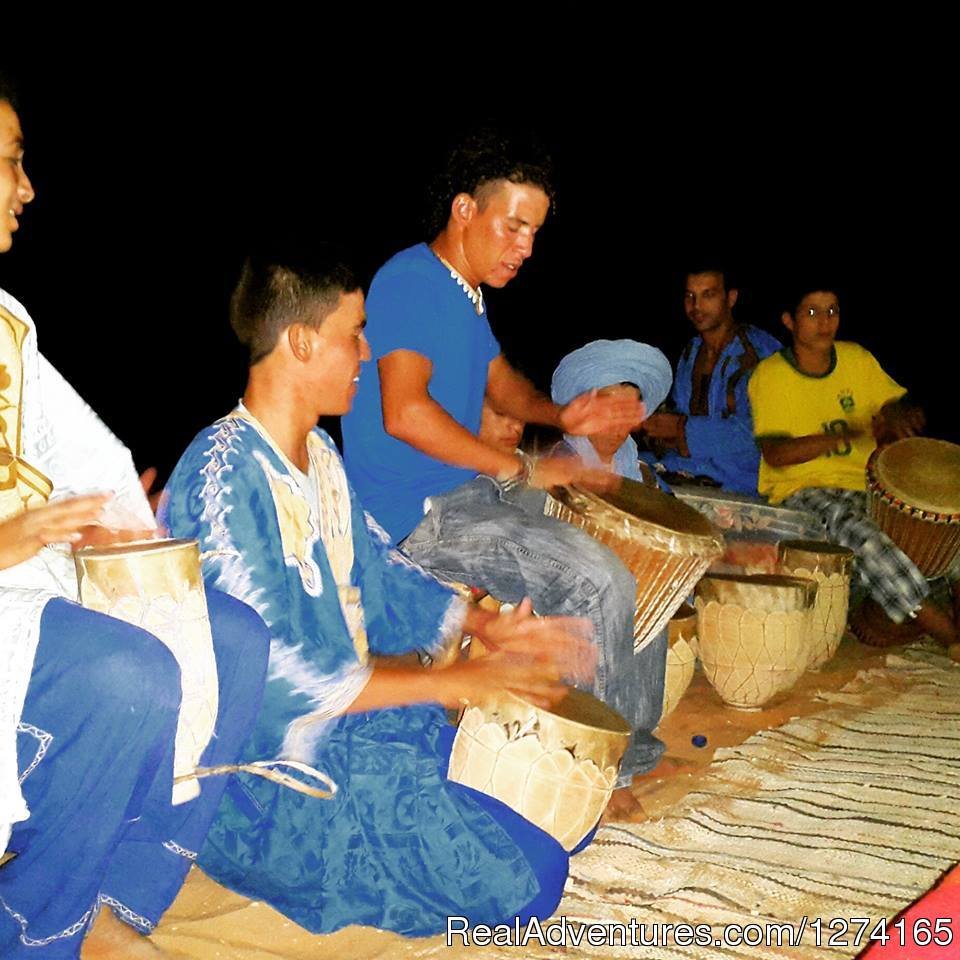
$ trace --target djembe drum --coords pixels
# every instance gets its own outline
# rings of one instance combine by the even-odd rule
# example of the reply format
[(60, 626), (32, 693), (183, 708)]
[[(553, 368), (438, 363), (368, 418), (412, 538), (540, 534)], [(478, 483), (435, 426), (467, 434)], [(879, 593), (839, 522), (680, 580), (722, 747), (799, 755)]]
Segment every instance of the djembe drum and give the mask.
[(698, 652), (705, 674), (725, 704), (740, 709), (756, 709), (794, 685), (806, 668), (810, 655), (810, 635), (817, 588), (814, 580), (776, 575), (754, 575), (713, 574), (704, 577), (697, 585), (695, 603), (698, 616)]
[(668, 623), (668, 644), (664, 684), (663, 708), (661, 715), (661, 721), (673, 711), (691, 683), (694, 674), (696, 661), (697, 611), (687, 603), (683, 603)]
[(960, 553), (960, 446), (936, 439), (915, 437), (898, 441), (873, 452), (867, 466), (867, 489), (870, 515), (878, 525), (917, 566), (926, 577), (938, 577), (949, 571)]
[[(174, 746), (174, 780), (172, 804), (180, 804), (195, 798), (200, 792), (199, 778), (242, 772), (257, 776), (315, 798), (330, 799), (337, 791), (337, 785), (325, 774), (298, 760), (273, 759), (198, 768), (201, 757), (214, 732), (219, 704), (219, 689), (217, 668), (201, 572), (198, 544), (195, 540), (160, 539), (78, 549), (74, 555), (81, 603), (86, 607), (143, 628), (167, 646), (180, 666), (182, 695)], [(324, 785), (318, 788), (278, 768), (285, 768)]]
[(507, 691), (484, 703), (467, 705), (462, 714), (450, 757), (448, 778), (485, 793), (505, 803), (528, 820), (554, 837), (568, 851), (575, 847), (597, 823), (614, 789), (620, 763), (632, 734), (624, 718), (588, 693), (572, 689), (563, 700), (548, 710), (530, 704)]
[(617, 554), (637, 580), (637, 594), (634, 622), (634, 646), (638, 651), (659, 634), (711, 563), (723, 553), (723, 539), (718, 529), (697, 511), (653, 487), (624, 478), (616, 492), (601, 494), (574, 487), (559, 487), (547, 496), (545, 512), (582, 528)]
[(86, 607), (144, 628), (164, 643), (175, 657), (181, 669), (182, 699), (175, 740), (173, 804), (184, 803), (200, 794), (198, 779), (178, 779), (193, 773), (214, 731), (218, 707), (218, 684), (217, 669), (200, 566), (198, 543), (193, 540), (153, 540), (79, 549), (75, 555), (81, 603)]
[(799, 540), (781, 541), (779, 548), (779, 571), (785, 575), (809, 578), (817, 583), (817, 594), (812, 616), (811, 637), (811, 654), (807, 669), (816, 670), (833, 657), (845, 632), (849, 601), (851, 570), (855, 554), (845, 547), (825, 542)]

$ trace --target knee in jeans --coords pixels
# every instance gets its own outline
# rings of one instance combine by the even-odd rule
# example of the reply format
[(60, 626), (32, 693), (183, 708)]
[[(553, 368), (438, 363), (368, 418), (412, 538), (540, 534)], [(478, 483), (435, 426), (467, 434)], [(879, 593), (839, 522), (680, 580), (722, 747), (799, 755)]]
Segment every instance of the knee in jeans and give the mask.
[(636, 581), (633, 575), (618, 558), (611, 554), (599, 556), (592, 566), (589, 581), (600, 598), (609, 603), (615, 599), (627, 607), (632, 615), (636, 597)]

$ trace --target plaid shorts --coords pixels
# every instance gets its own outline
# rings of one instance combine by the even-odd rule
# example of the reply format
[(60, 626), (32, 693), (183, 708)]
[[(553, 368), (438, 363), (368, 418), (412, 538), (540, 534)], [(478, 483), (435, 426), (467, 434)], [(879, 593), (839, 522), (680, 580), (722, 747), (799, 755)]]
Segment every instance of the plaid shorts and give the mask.
[(782, 503), (787, 506), (809, 511), (817, 516), (823, 525), (829, 540), (853, 550), (857, 560), (855, 567), (861, 584), (894, 622), (899, 623), (914, 615), (930, 592), (930, 585), (916, 566), (866, 514), (866, 492), (833, 488), (807, 488), (792, 495)]

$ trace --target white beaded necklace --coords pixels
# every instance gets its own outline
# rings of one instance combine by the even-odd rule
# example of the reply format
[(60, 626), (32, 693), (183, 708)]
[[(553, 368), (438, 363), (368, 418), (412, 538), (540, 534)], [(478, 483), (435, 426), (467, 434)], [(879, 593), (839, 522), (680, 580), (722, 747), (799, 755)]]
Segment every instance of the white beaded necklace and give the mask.
[(479, 287), (475, 288), (442, 256), (435, 251), (433, 251), (442, 264), (449, 270), (451, 279), (454, 279), (474, 306), (475, 310), (478, 315), (483, 315), (484, 311), (484, 303), (482, 291)]

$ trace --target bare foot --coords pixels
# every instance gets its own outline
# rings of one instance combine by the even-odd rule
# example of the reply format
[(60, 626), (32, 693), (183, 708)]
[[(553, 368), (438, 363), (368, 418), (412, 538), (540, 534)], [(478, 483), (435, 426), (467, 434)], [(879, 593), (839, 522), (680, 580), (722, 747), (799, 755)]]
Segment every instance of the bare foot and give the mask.
[(907, 620), (900, 624), (893, 623), (880, 605), (870, 598), (866, 598), (849, 618), (849, 627), (861, 642), (878, 647), (886, 647), (909, 643), (919, 639), (922, 632), (919, 613), (916, 620)]
[(931, 602), (926, 601), (917, 612), (916, 623), (927, 633), (937, 640), (945, 645), (956, 644), (960, 639), (960, 634), (952, 616)]
[(629, 787), (624, 787), (614, 790), (601, 818), (601, 824), (612, 822), (636, 822), (645, 819), (645, 812), (642, 806), (632, 793)]
[(131, 927), (118, 919), (109, 908), (103, 908), (83, 943), (81, 951), (81, 960), (172, 960), (169, 954), (162, 951)]
[(955, 661), (960, 662), (960, 643), (956, 643), (948, 647), (948, 653), (949, 657)]

